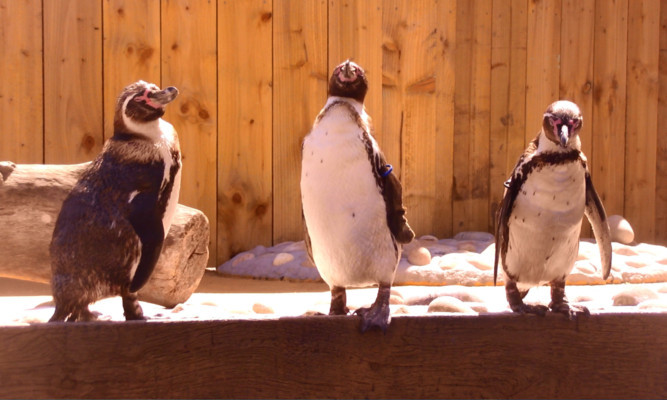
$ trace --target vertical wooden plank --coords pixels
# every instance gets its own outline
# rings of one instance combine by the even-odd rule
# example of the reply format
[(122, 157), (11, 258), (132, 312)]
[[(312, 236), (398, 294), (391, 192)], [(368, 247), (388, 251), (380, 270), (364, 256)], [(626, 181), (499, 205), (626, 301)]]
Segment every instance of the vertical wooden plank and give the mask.
[(584, 125), (591, 121), (593, 129), (592, 134), (592, 159), (589, 163), (595, 187), (604, 205), (608, 215), (623, 214), (624, 210), (625, 135), (626, 117), (626, 81), (628, 0), (618, 0), (614, 2), (597, 1), (595, 8), (594, 57), (594, 89), (592, 118), (585, 119)]
[(455, 106), (456, 50), (457, 0), (438, 0), (437, 25), (439, 46), (436, 64), (436, 145), (432, 151), (436, 152), (435, 181), (435, 206), (433, 226), (433, 234), (439, 237), (451, 237), (453, 233), (453, 186), (454, 140)]
[[(392, 151), (398, 146), (399, 138), (386, 138), (382, 128), (382, 5), (380, 0), (330, 0), (328, 10), (328, 38), (328, 70), (330, 74), (339, 63), (349, 58), (363, 67), (369, 81), (369, 90), (365, 100), (365, 106), (367, 111), (372, 118), (375, 131), (374, 136), (380, 145), (389, 161), (398, 163), (400, 155)], [(385, 141), (395, 141), (395, 146), (388, 145), (385, 151), (384, 146)]]
[[(204, 212), (208, 218), (211, 228), (211, 243), (216, 243), (216, 166), (217, 144), (217, 120), (216, 9), (216, 4), (210, 1), (180, 0), (163, 0), (161, 4), (162, 45), (162, 86), (175, 86), (180, 90), (180, 94), (171, 106), (167, 108), (165, 119), (173, 124), (179, 135), (181, 145), (183, 161), (182, 183), (180, 197), (180, 203), (196, 208)], [(210, 246), (209, 266), (214, 265), (216, 258), (216, 246)]]
[(326, 100), (328, 75), (327, 66), (327, 3), (323, 0), (284, 0), (274, 5), (273, 40), (274, 68), (273, 105), (273, 173), (274, 213), (273, 236), (274, 243), (289, 240), (302, 240), (303, 234), (299, 181), (301, 164), (301, 142), (310, 129), (315, 118)]
[(42, 55), (42, 4), (40, 0), (17, 1), (13, 0), (0, 0), (0, 54), (2, 58), (3, 71), (0, 75), (0, 143), (0, 160), (9, 160), (19, 163), (41, 163), (43, 159), (43, 116)]
[[(391, 110), (384, 110), (389, 119), (385, 119), (385, 129), (393, 135), (398, 130), (401, 138), (403, 198), (408, 211), (409, 222), (418, 235), (438, 233), (440, 221), (433, 219), (440, 200), (436, 198), (436, 162), (437, 158), (436, 115), (436, 76), (438, 57), (442, 53), (440, 37), (437, 28), (436, 1), (421, 0), (423, 1), (397, 1), (385, 6), (383, 13), (384, 46), (385, 52), (385, 88), (392, 92), (389, 97), (398, 100), (399, 108), (390, 104)], [(389, 124), (395, 124), (391, 129), (386, 129)]]
[(492, 229), (492, 219), (489, 210), (489, 164), (491, 48), (491, 27), (492, 3), (487, 1), (462, 1), (457, 4), (457, 22), (456, 103), (454, 153), (454, 231), (471, 230), (487, 231)]
[(218, 78), (220, 94), (218, 102), (218, 204), (217, 244), (218, 264), (238, 253), (258, 245), (270, 246), (272, 241), (272, 62), (272, 2), (263, 0), (223, 2), (218, 4)]
[[(584, 118), (584, 123), (579, 135), (582, 145), (582, 150), (591, 163), (593, 156), (592, 147), (592, 135), (594, 131), (592, 106), (593, 102), (593, 47), (595, 18), (595, 0), (562, 0), (561, 43), (560, 94), (559, 98), (572, 101), (578, 105)], [(585, 218), (581, 233), (581, 237), (592, 237), (592, 231), (589, 222)]]
[(103, 74), (104, 92), (104, 138), (109, 138), (113, 133), (113, 121), (117, 97), (125, 86), (140, 79), (146, 81), (160, 85), (160, 3), (152, 0), (103, 0), (103, 46), (104, 68)]
[(629, 0), (628, 23), (627, 100), (625, 170), (625, 215), (634, 228), (637, 241), (653, 241), (655, 237), (656, 187), (656, 167), (658, 124), (658, 77), (660, 0)]
[(102, 4), (100, 0), (55, 0), (44, 2), (44, 85), (45, 163), (75, 163), (91, 160), (101, 151), (103, 141), (102, 49), (101, 10)]
[(490, 181), (490, 210), (493, 226), (496, 211), (502, 199), (504, 192), (503, 182), (509, 177), (518, 159), (525, 147), (525, 138), (526, 77), (527, 1), (493, 0), (491, 79), (490, 131), (490, 167), (489, 171)]
[(561, 15), (561, 0), (545, 1), (530, 1), (528, 7), (527, 69), (526, 88), (526, 141), (531, 141), (540, 130), (543, 114), (548, 105), (557, 100), (559, 96)]
[(667, 245), (667, 135), (665, 134), (667, 125), (667, 0), (662, 0), (660, 6), (660, 37), (659, 82), (658, 127), (662, 127), (658, 135), (658, 145), (656, 187), (656, 236), (655, 240), (657, 244)]

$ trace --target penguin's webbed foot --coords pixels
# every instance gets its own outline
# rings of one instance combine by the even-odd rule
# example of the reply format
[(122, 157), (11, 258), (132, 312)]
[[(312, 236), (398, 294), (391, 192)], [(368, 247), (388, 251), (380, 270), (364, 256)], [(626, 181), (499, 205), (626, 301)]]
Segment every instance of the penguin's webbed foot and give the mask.
[(549, 307), (553, 313), (558, 313), (566, 315), (570, 320), (574, 320), (580, 316), (590, 316), (590, 311), (585, 306), (575, 305), (570, 305), (567, 301), (555, 303), (552, 301), (549, 306)]
[(372, 328), (377, 326), (385, 335), (390, 322), (390, 310), (389, 301), (391, 288), (391, 284), (381, 284), (379, 286), (377, 297), (375, 301), (371, 307), (360, 308), (355, 311), (355, 314), (361, 316), (361, 332), (363, 333)]
[(375, 303), (370, 307), (360, 308), (355, 311), (355, 314), (361, 316), (361, 332), (363, 333), (374, 327), (379, 329), (385, 334), (390, 322), (390, 309), (389, 304), (379, 304)]
[(86, 306), (85, 308), (78, 310), (73, 311), (66, 320), (66, 322), (87, 322), (96, 321), (101, 314), (97, 312), (93, 313)]
[(527, 294), (529, 290), (519, 290), (515, 281), (509, 280), (505, 283), (506, 297), (512, 311), (516, 313), (525, 314), (534, 314), (542, 316), (546, 315), (549, 308), (543, 305), (529, 305), (524, 303), (523, 299)]
[(510, 304), (510, 308), (511, 308), (513, 312), (523, 314), (533, 314), (541, 316), (545, 316), (549, 308), (543, 305), (530, 305), (522, 302), (519, 304)]

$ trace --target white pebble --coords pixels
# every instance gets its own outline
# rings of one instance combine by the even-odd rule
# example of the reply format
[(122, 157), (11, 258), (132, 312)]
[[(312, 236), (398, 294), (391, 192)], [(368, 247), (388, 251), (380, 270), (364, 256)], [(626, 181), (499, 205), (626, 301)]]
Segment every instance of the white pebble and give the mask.
[(652, 290), (648, 288), (640, 287), (631, 287), (631, 288), (623, 290), (618, 293), (612, 297), (614, 306), (635, 306), (645, 301), (650, 300), (658, 299), (659, 295)]
[(620, 215), (613, 215), (608, 217), (608, 221), (610, 228), (612, 241), (621, 242), (619, 243), (629, 244), (633, 242), (635, 234), (629, 222)]
[(273, 314), (274, 310), (270, 307), (260, 303), (254, 303), (252, 307), (253, 312), (257, 314)]
[(419, 248), (412, 249), (408, 254), (407, 258), (409, 263), (416, 266), (424, 266), (430, 264), (431, 260), (431, 254), (426, 248), (422, 247), (417, 247)]
[(232, 267), (236, 267), (237, 265), (241, 263), (255, 258), (255, 255), (252, 253), (247, 252), (239, 254), (232, 260)]
[(275, 257), (273, 261), (273, 265), (276, 266), (282, 265), (291, 261), (294, 260), (294, 256), (292, 254), (282, 252), (284, 253), (278, 253)]
[(455, 235), (454, 239), (461, 241), (468, 240), (486, 242), (495, 240), (493, 234), (487, 232), (475, 231), (468, 231), (466, 232), (461, 232)]
[(443, 296), (437, 298), (430, 303), (428, 307), (428, 312), (449, 312), (471, 314), (476, 314), (476, 312), (470, 307), (458, 299), (450, 296)]

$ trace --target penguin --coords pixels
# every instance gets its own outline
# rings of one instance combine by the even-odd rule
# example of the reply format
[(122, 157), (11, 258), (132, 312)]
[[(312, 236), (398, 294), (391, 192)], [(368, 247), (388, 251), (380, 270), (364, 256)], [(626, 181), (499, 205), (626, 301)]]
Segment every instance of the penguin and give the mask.
[(372, 306), (358, 309), (355, 314), (361, 316), (361, 332), (377, 327), (385, 333), (390, 321), (389, 297), (391, 287), (402, 250), (402, 245), (411, 242), (415, 235), (407, 221), (402, 199), (402, 187), (390, 164), (386, 163), (385, 158), (374, 138), (371, 120), (364, 107), (364, 99), (368, 90), (368, 83), (364, 70), (354, 62), (347, 60), (335, 68), (329, 81), (327, 101), (315, 120), (312, 129), (302, 142), (302, 167), (300, 185), (306, 244), (308, 254), (331, 291), (330, 315), (346, 315), (349, 311), (346, 304), (346, 288), (379, 285), (377, 297)]
[[(565, 282), (577, 259), (581, 226), (584, 214), (591, 223), (601, 256), (602, 277), (607, 280), (611, 267), (611, 249), (610, 231), (604, 207), (593, 185), (587, 164), (587, 160), (581, 149), (579, 134), (583, 124), (582, 114), (578, 106), (570, 101), (560, 100), (549, 105), (543, 117), (541, 130), (520, 157), (510, 177), (505, 183), (505, 193), (497, 214), (495, 261), (494, 266), (494, 285), (500, 262), (506, 277), (506, 297), (512, 311), (519, 313), (529, 313), (543, 315), (550, 309), (553, 313), (561, 313), (573, 320), (578, 315), (589, 315), (587, 307), (570, 305), (565, 295)], [(549, 283), (551, 290), (551, 301), (548, 308), (543, 305), (527, 305), (522, 301), (531, 287)]]
[(148, 280), (156, 264), (175, 211), (180, 191), (181, 157), (178, 135), (172, 125), (162, 119), (166, 106), (176, 98), (179, 92), (174, 86), (161, 90), (158, 86), (142, 81), (138, 81), (124, 88), (116, 103), (113, 135), (105, 144), (102, 151), (84, 172), (64, 201), (55, 225), (50, 246), (52, 277), (51, 282), (55, 311), (49, 322), (68, 321), (91, 321), (98, 317), (88, 309), (88, 305), (103, 298), (121, 295), (125, 320), (143, 320), (143, 313), (136, 294)]

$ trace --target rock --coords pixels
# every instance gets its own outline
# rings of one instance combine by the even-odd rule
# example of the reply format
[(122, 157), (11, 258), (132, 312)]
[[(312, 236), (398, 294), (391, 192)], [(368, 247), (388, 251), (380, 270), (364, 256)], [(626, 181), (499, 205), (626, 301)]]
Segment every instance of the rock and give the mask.
[(431, 260), (431, 254), (426, 248), (422, 247), (418, 247), (411, 250), (408, 254), (407, 258), (409, 263), (413, 265), (420, 266), (424, 266), (430, 264)]
[(614, 306), (635, 306), (645, 301), (650, 300), (658, 299), (659, 295), (652, 290), (644, 287), (635, 286), (621, 291), (612, 297)]
[(390, 295), (389, 304), (394, 305), (400, 305), (404, 304), (404, 301), (402, 297), (392, 294)]
[(475, 242), (471, 241), (460, 241), (458, 245), (458, 249), (462, 251), (473, 252), (477, 252), (477, 245)]
[(270, 307), (261, 303), (254, 303), (252, 307), (253, 312), (257, 314), (273, 314), (274, 310)]
[(613, 253), (616, 254), (627, 256), (635, 256), (639, 254), (636, 250), (629, 246), (621, 244), (616, 244), (612, 244)]
[(494, 241), (494, 237), (492, 233), (477, 231), (468, 231), (466, 232), (460, 232), (454, 236), (454, 240), (465, 241), (474, 241), (485, 242)]
[(468, 306), (460, 300), (453, 297), (447, 296), (443, 296), (437, 298), (430, 303), (428, 307), (428, 313), (439, 312), (449, 312), (456, 313), (473, 314), (477, 314), (472, 308)]
[(432, 235), (423, 235), (425, 236), (421, 236), (418, 240), (424, 245), (429, 243), (433, 243), (438, 241), (438, 238)]
[(489, 311), (488, 310), (487, 306), (483, 303), (470, 303), (472, 304), (468, 304), (471, 308), (474, 311), (478, 313), (486, 313)]
[[(51, 276), (50, 256), (48, 250), (54, 226), (63, 201), (89, 163), (70, 165), (15, 164), (3, 161), (0, 165), (1, 182), (0, 187), (0, 207), (2, 214), (0, 221), (0, 267), (0, 276), (38, 282), (49, 283)], [(198, 285), (204, 273), (208, 259), (209, 224), (206, 216), (199, 211), (179, 204), (156, 266), (148, 282), (139, 292), (139, 300), (151, 302), (168, 307), (172, 307), (187, 300)]]
[(471, 254), (469, 257), (468, 262), (476, 268), (483, 271), (489, 271), (493, 269), (493, 258), (488, 258), (475, 254)]
[(628, 270), (622, 272), (622, 278), (624, 283), (650, 283), (663, 282), (667, 281), (667, 269), (660, 265), (656, 264), (656, 265), (649, 266), (638, 269)]
[(278, 253), (273, 260), (273, 265), (275, 266), (279, 266), (292, 261), (293, 259), (294, 261), (294, 256), (292, 255), (293, 254), (281, 252), (283, 253)]
[(634, 232), (629, 222), (620, 215), (613, 215), (608, 217), (608, 221), (610, 229), (611, 237), (612, 241), (619, 242), (625, 244), (629, 244), (633, 242), (634, 238)]
[(255, 258), (255, 253), (245, 252), (237, 255), (231, 260), (231, 265), (234, 267), (238, 266), (239, 264), (250, 260)]

